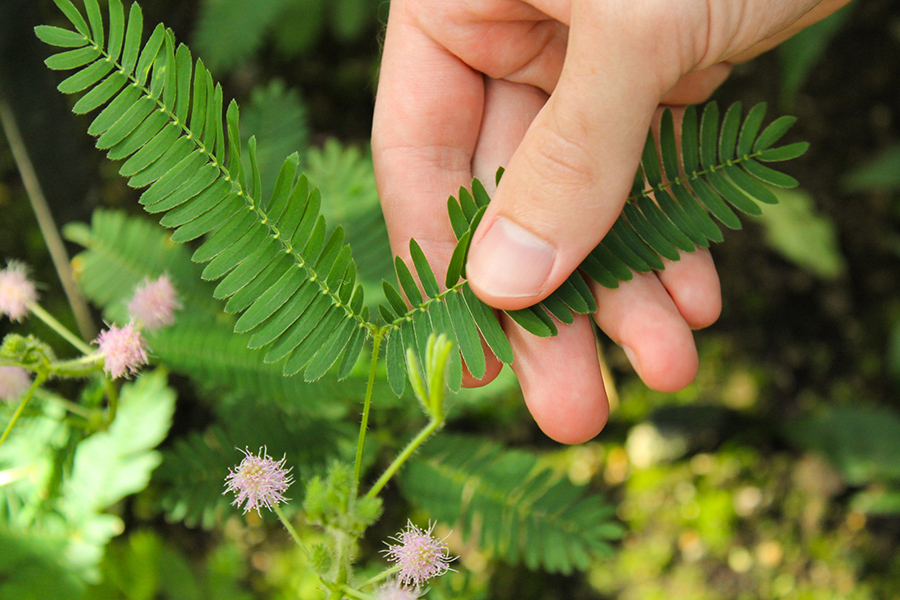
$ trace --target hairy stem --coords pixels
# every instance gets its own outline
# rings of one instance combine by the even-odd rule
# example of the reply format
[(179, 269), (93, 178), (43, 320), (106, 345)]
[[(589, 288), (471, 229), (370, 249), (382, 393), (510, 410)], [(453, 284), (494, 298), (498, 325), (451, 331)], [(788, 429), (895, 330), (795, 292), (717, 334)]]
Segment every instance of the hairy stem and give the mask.
[(305, 556), (309, 559), (310, 555), (309, 551), (296, 530), (284, 514), (280, 506), (273, 503), (272, 511), (276, 514), (283, 525), (287, 530), (296, 544), (300, 547)]
[(361, 600), (375, 600), (374, 596), (359, 591), (347, 585), (342, 585), (340, 589), (345, 594), (353, 598)]
[(420, 431), (418, 435), (406, 445), (403, 451), (399, 454), (367, 493), (366, 497), (375, 497), (418, 447), (423, 443), (438, 429), (442, 426), (444, 420), (432, 419), (426, 427)]
[(385, 579), (396, 572), (400, 571), (401, 567), (398, 565), (393, 567), (389, 568), (374, 576), (360, 585), (359, 588), (365, 588), (381, 581)]
[(46, 311), (38, 303), (33, 303), (28, 306), (29, 311), (40, 319), (58, 334), (80, 351), (86, 355), (91, 355), (94, 351), (91, 347), (78, 337)]
[(69, 257), (43, 192), (41, 186), (14, 118), (0, 92), (0, 124), (4, 131), (34, 213), (81, 335), (85, 339), (92, 339), (97, 332), (87, 304), (77, 287), (70, 264)]
[(374, 331), (373, 336), (373, 346), (366, 392), (361, 420), (357, 449), (354, 467), (354, 485), (357, 490), (358, 488), (361, 472), (364, 447), (371, 405), (371, 401), (373, 392), (380, 346), (383, 338), (384, 332), (384, 328), (379, 328)]
[(47, 373), (38, 373), (34, 381), (29, 389), (23, 397), (17, 409), (3, 433), (0, 437), (0, 447), (5, 442), (15, 424), (23, 413), (29, 401), (36, 391), (43, 383), (47, 377)]

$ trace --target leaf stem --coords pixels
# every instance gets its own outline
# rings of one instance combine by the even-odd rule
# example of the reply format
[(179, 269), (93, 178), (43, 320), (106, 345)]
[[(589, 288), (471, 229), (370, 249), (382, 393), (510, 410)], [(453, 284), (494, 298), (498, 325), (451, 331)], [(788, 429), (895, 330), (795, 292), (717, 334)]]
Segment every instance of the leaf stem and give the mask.
[(303, 552), (308, 560), (311, 556), (306, 546), (293, 526), (287, 518), (279, 505), (273, 503), (272, 509), (291, 536), (294, 541)]
[(369, 374), (361, 421), (356, 455), (354, 467), (354, 488), (358, 489), (361, 472), (364, 446), (370, 411), (376, 373), (378, 356), (385, 329), (383, 328), (374, 329), (373, 336), (373, 340), (372, 357), (370, 363)]
[(0, 447), (5, 442), (13, 427), (24, 411), (29, 401), (36, 391), (43, 383), (47, 377), (47, 373), (43, 372), (37, 374), (34, 381), (29, 389), (23, 397), (17, 409), (2, 435), (0, 438)]
[(80, 351), (87, 355), (95, 352), (91, 347), (78, 337), (46, 311), (38, 303), (33, 303), (28, 306), (29, 311), (40, 319), (58, 334)]
[(399, 454), (367, 493), (365, 497), (375, 497), (418, 447), (423, 443), (438, 429), (443, 425), (443, 419), (439, 419), (432, 418), (427, 426), (421, 430), (417, 436), (407, 444), (403, 451)]

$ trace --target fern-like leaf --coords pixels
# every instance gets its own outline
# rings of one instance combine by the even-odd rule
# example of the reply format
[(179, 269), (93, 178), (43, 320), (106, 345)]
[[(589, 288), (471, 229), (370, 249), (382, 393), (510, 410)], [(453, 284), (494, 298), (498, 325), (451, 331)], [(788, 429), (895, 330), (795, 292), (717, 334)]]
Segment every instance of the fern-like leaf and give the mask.
[(319, 213), (320, 199), (303, 176), (297, 177), (297, 156), (289, 157), (284, 163), (271, 195), (263, 199), (253, 138), (248, 142), (249, 168), (243, 168), (237, 103), (230, 103), (223, 125), (223, 92), (199, 59), (195, 64), (186, 45), (176, 45), (173, 33), (159, 25), (141, 47), (142, 14), (138, 4), (131, 5), (126, 26), (121, 0), (110, 0), (108, 36), (97, 0), (85, 0), (87, 21), (69, 0), (54, 0), (78, 32), (40, 26), (35, 32), (45, 42), (68, 49), (47, 59), (47, 65), (56, 69), (77, 69), (58, 86), (65, 93), (85, 92), (75, 106), (76, 113), (101, 109), (88, 131), (98, 137), (97, 146), (122, 163), (120, 171), (133, 187), (147, 187), (139, 200), (148, 212), (161, 215), (160, 223), (173, 229), (172, 240), (181, 243), (205, 237), (192, 258), (206, 264), (202, 278), (219, 282), (214, 296), (227, 300), (226, 311), (253, 316), (237, 322), (242, 331), (253, 332), (258, 346), (267, 348), (267, 361), (284, 360), (284, 374), (304, 373), (306, 380), (315, 380), (337, 364), (344, 365), (339, 374), (345, 376), (362, 349), (370, 328), (361, 288), (356, 281), (356, 269), (340, 228), (328, 233), (324, 218)]
[(511, 563), (523, 562), (530, 568), (565, 573), (589, 568), (592, 557), (611, 553), (610, 541), (620, 538), (623, 530), (613, 519), (614, 508), (595, 495), (588, 495), (583, 488), (538, 467), (536, 456), (523, 451), (509, 450), (484, 439), (446, 435), (429, 443), (401, 476), (401, 486), (405, 496), (428, 511), (433, 518), (450, 523), (459, 522), (464, 539), (476, 537), (480, 545)]
[[(557, 335), (555, 320), (572, 324), (575, 314), (590, 314), (598, 309), (586, 278), (611, 289), (639, 273), (665, 269), (663, 259), (677, 262), (682, 254), (724, 239), (716, 220), (731, 230), (742, 227), (737, 213), (760, 215), (760, 203), (774, 203), (778, 200), (767, 186), (796, 187), (796, 180), (763, 164), (802, 156), (809, 145), (804, 142), (775, 146), (796, 120), (792, 117), (780, 117), (763, 129), (766, 104), (755, 105), (742, 120), (740, 102), (731, 105), (720, 120), (718, 104), (710, 102), (698, 116), (697, 107), (687, 107), (682, 120), (680, 148), (671, 111), (663, 112), (658, 139), (649, 134), (632, 190), (622, 212), (607, 235), (558, 289), (537, 305), (505, 313), (522, 327), (537, 336)], [(449, 333), (457, 342), (467, 366), (475, 377), (484, 375), (484, 353), (475, 335), (476, 327), (500, 361), (512, 362), (511, 350), (492, 311), (472, 294), (465, 280), (464, 266), (470, 241), (490, 199), (483, 185), (475, 178), (471, 191), (464, 188), (448, 201), (448, 215), (458, 241), (449, 265), (443, 291), (436, 293), (432, 272), (410, 244), (414, 267), (427, 297), (422, 298), (405, 265), (397, 264), (399, 284), (413, 308), (406, 314), (398, 290), (385, 283), (389, 305), (380, 307), (381, 315), (393, 326), (388, 345), (389, 379), (396, 392), (404, 388), (403, 371), (390, 363), (399, 360), (403, 344), (418, 347), (431, 331)]]

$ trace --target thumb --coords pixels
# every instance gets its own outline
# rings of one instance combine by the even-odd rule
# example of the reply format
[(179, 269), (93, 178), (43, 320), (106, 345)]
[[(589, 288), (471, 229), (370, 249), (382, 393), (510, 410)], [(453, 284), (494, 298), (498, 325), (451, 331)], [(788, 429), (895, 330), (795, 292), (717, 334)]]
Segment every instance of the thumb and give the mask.
[(537, 303), (559, 286), (601, 240), (619, 215), (631, 187), (652, 117), (663, 93), (677, 81), (682, 66), (659, 61), (660, 47), (644, 36), (611, 31), (607, 21), (585, 18), (577, 21), (573, 13), (568, 55), (557, 87), (531, 125), (510, 162), (501, 183), (472, 240), (466, 271), (471, 287), (482, 300), (497, 308), (518, 309)]

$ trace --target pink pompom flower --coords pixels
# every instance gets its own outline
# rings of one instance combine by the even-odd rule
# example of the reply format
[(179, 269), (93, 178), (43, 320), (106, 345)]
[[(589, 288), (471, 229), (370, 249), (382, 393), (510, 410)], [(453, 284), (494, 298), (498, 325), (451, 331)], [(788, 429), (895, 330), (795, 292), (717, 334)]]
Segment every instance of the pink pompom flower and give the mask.
[(388, 544), (388, 549), (384, 551), (388, 559), (394, 561), (400, 568), (398, 575), (400, 582), (405, 585), (412, 585), (418, 587), (427, 580), (445, 573), (450, 569), (449, 564), (456, 557), (450, 557), (448, 548), (444, 541), (436, 539), (432, 534), (434, 524), (430, 525), (427, 531), (418, 528), (409, 520), (406, 528), (392, 539), (398, 544)]
[(154, 280), (144, 279), (136, 288), (133, 296), (127, 307), (132, 320), (148, 331), (153, 331), (174, 323), (174, 312), (182, 306), (178, 299), (176, 291), (166, 273)]
[(12, 366), (0, 366), (0, 400), (9, 401), (14, 401), (22, 397), (22, 396), (31, 385), (31, 380), (27, 371), (23, 368)]
[(37, 295), (35, 284), (28, 278), (28, 269), (25, 264), (11, 259), (5, 269), (0, 270), (0, 315), (6, 315), (13, 321), (21, 321), (27, 313), (29, 305), (37, 301)]
[(136, 374), (141, 366), (148, 363), (148, 356), (145, 340), (133, 323), (130, 323), (124, 327), (110, 326), (108, 330), (103, 330), (95, 341), (99, 346), (99, 351), (104, 357), (104, 370), (113, 378)]
[(255, 509), (259, 515), (261, 506), (271, 510), (277, 505), (287, 501), (283, 494), (292, 483), (292, 478), (289, 474), (290, 468), (284, 469), (285, 456), (279, 462), (268, 456), (266, 448), (261, 447), (257, 456), (253, 454), (247, 449), (243, 450), (244, 458), (234, 470), (229, 469), (229, 473), (226, 477), (226, 493), (231, 492), (235, 493), (236, 497), (232, 504), (240, 506), (244, 502), (244, 514)]

